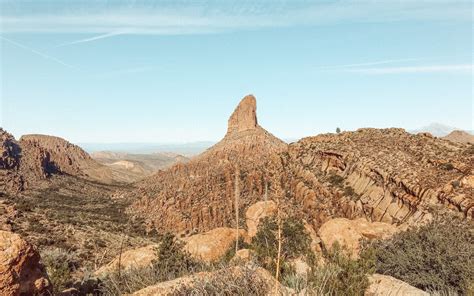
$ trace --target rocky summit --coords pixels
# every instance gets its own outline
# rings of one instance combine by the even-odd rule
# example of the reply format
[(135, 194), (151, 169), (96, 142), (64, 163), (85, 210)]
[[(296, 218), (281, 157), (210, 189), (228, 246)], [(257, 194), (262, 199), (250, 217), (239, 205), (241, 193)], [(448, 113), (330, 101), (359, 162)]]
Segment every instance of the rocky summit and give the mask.
[(134, 194), (140, 199), (133, 206), (133, 214), (147, 217), (149, 227), (180, 232), (202, 231), (235, 224), (235, 195), (239, 197), (239, 213), (257, 201), (281, 198), (287, 211), (305, 218), (316, 229), (332, 217), (358, 218), (363, 217), (372, 221), (380, 221), (399, 225), (416, 223), (431, 218), (434, 208), (461, 213), (466, 217), (474, 217), (473, 180), (474, 157), (468, 144), (450, 142), (424, 134), (413, 135), (402, 129), (360, 129), (356, 131), (322, 135), (306, 138), (289, 145), (275, 137), (258, 125), (255, 96), (245, 96), (229, 118), (227, 134), (221, 141), (187, 164), (175, 166), (141, 182)]
[(134, 193), (138, 200), (133, 207), (133, 213), (138, 216), (145, 216), (150, 227), (162, 230), (171, 230), (177, 232), (207, 231), (217, 227), (227, 226), (235, 224), (235, 197), (237, 189), (239, 197), (239, 209), (244, 209), (264, 197), (269, 178), (265, 164), (271, 157), (287, 150), (287, 144), (258, 125), (256, 113), (256, 98), (250, 94), (242, 100), (229, 118), (227, 132), (224, 138), (212, 147), (186, 164), (178, 164), (167, 170), (160, 172), (138, 183), (138, 188)]

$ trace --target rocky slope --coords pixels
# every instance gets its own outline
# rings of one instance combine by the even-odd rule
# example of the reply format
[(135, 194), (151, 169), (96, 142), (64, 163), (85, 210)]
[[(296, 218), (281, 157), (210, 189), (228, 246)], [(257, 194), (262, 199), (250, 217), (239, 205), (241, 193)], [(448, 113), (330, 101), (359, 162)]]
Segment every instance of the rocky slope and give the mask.
[(189, 161), (189, 159), (180, 155), (172, 153), (161, 153), (139, 154), (102, 151), (91, 153), (91, 157), (98, 162), (107, 166), (116, 171), (120, 171), (124, 174), (128, 174), (133, 181), (137, 181), (151, 175), (159, 170), (167, 168), (177, 163), (185, 163)]
[(412, 135), (401, 129), (361, 129), (355, 132), (346, 132), (339, 134), (327, 134), (303, 139), (290, 145), (288, 153), (280, 154), (280, 159), (271, 164), (284, 181), (279, 191), (287, 192), (286, 198), (298, 208), (313, 225), (316, 229), (330, 217), (347, 217), (352, 218), (364, 216), (371, 220), (400, 224), (406, 222), (416, 222), (430, 217), (436, 207), (439, 214), (448, 208), (469, 217), (474, 217), (474, 153), (469, 145), (448, 142), (433, 137), (428, 134)]
[(203, 231), (222, 226), (235, 225), (235, 212), (234, 199), (237, 191), (240, 198), (239, 203), (240, 212), (256, 201), (266, 199), (282, 199), (281, 207), (287, 212), (301, 216), (317, 230), (329, 218), (340, 217), (353, 218), (364, 217), (372, 221), (380, 221), (394, 224), (417, 223), (431, 217), (434, 212), (441, 213), (451, 210), (467, 217), (474, 217), (473, 182), (474, 154), (471, 145), (450, 142), (424, 134), (413, 135), (401, 129), (375, 129), (369, 128), (338, 134), (328, 134), (305, 138), (288, 146), (259, 126), (257, 122), (255, 97), (245, 97), (229, 119), (227, 133), (223, 140), (187, 164), (177, 165), (166, 171), (158, 173), (139, 184), (134, 196), (139, 198), (132, 210), (135, 214), (146, 217), (150, 227), (178, 232), (185, 231)]
[(93, 159), (81, 148), (61, 138), (52, 136), (42, 135), (28, 135), (22, 136), (18, 142), (11, 134), (0, 128), (0, 192), (15, 193), (37, 186), (44, 182), (54, 175), (65, 175), (85, 178), (105, 183), (124, 182), (128, 182), (132, 181), (132, 177), (125, 172), (113, 169), (98, 163)]
[(228, 122), (228, 130), (224, 138), (218, 143), (186, 164), (178, 164), (167, 170), (156, 174), (140, 182), (134, 194), (139, 199), (135, 204), (132, 210), (138, 216), (145, 216), (150, 226), (162, 230), (172, 230), (176, 232), (187, 231), (206, 231), (217, 227), (235, 224), (235, 215), (234, 198), (237, 189), (240, 197), (239, 207), (244, 208), (263, 197), (265, 191), (266, 169), (265, 164), (271, 156), (287, 149), (287, 144), (275, 137), (258, 125), (256, 114), (256, 98), (250, 95), (245, 97), (237, 107)]
[(471, 134), (467, 132), (459, 130), (454, 130), (456, 131), (453, 131), (449, 134), (446, 136), (442, 138), (453, 142), (462, 143), (467, 143), (474, 144), (474, 135)]

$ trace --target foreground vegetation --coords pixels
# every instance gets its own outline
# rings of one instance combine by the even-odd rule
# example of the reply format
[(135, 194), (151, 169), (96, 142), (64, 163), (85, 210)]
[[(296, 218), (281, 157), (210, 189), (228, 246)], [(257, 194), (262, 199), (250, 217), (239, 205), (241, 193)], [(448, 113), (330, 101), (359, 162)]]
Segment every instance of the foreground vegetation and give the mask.
[[(149, 267), (113, 273), (104, 278), (98, 287), (96, 293), (106, 295), (120, 295), (127, 294), (158, 283), (203, 271), (213, 271), (217, 275), (190, 287), (182, 287), (177, 293), (193, 295), (265, 295), (268, 288), (255, 273), (255, 266), (263, 267), (273, 275), (278, 273), (281, 284), (305, 295), (363, 295), (369, 284), (368, 276), (373, 273), (389, 275), (435, 295), (474, 295), (474, 228), (472, 222), (454, 218), (444, 219), (438, 218), (428, 224), (397, 234), (390, 239), (365, 244), (359, 259), (355, 260), (347, 256), (345, 249), (337, 245), (330, 250), (324, 250), (319, 259), (311, 249), (311, 240), (301, 220), (290, 217), (282, 221), (280, 226), (275, 219), (267, 218), (261, 221), (259, 229), (251, 244), (239, 243), (240, 248), (250, 249), (253, 255), (249, 262), (242, 266), (242, 276), (234, 277), (228, 271), (231, 266), (242, 263), (231, 260), (235, 253), (235, 247), (231, 248), (221, 261), (210, 264), (205, 264), (194, 259), (184, 249), (183, 243), (171, 234), (161, 235), (156, 250), (157, 259)], [(41, 255), (57, 291), (71, 286), (71, 273), (76, 267), (77, 262), (74, 256), (59, 249), (48, 249)], [(297, 259), (307, 263), (308, 267), (305, 273), (297, 272), (293, 263)], [(281, 248), (279, 253), (278, 247), (281, 240)]]

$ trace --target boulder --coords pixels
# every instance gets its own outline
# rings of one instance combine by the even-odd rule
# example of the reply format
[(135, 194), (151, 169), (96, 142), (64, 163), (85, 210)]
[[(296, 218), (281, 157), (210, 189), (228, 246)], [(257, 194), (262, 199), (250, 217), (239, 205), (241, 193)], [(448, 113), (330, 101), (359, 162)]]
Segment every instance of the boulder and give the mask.
[(369, 280), (370, 284), (365, 292), (365, 296), (402, 296), (406, 295), (415, 296), (429, 296), (430, 294), (412, 286), (402, 281), (390, 276), (378, 274), (374, 274), (369, 276)]
[[(194, 258), (207, 262), (212, 262), (217, 260), (224, 256), (229, 249), (234, 245), (237, 233), (236, 229), (221, 227), (223, 228), (217, 228), (201, 234), (197, 234), (183, 239), (185, 242), (185, 250), (189, 252)], [(246, 234), (245, 230), (239, 230), (239, 237), (245, 238)]]
[(241, 249), (236, 252), (234, 256), (229, 263), (237, 265), (243, 263), (247, 263), (251, 261), (254, 255), (251, 249)]
[(385, 239), (390, 237), (399, 230), (393, 225), (381, 222), (369, 222), (362, 218), (351, 220), (344, 218), (335, 218), (324, 223), (320, 228), (318, 232), (324, 247), (328, 250), (332, 248), (334, 243), (337, 242), (342, 247), (344, 247), (352, 258), (357, 258), (360, 250), (360, 239), (366, 239), (370, 240), (377, 239)]
[(275, 202), (270, 200), (271, 201), (261, 201), (254, 204), (247, 209), (246, 214), (246, 219), (248, 239), (249, 240), (254, 237), (257, 233), (260, 220), (266, 217), (271, 216), (276, 213), (277, 209)]
[(101, 277), (107, 274), (119, 271), (119, 266), (122, 271), (128, 270), (132, 268), (141, 268), (146, 267), (151, 265), (153, 260), (157, 259), (156, 251), (157, 245), (151, 245), (143, 247), (126, 251), (115, 258), (109, 263), (99, 268), (94, 274)]
[(52, 290), (52, 286), (50, 282), (44, 266), (40, 262), (40, 256), (37, 250), (30, 244), (24, 240), (18, 235), (11, 232), (4, 231), (0, 231), (0, 295), (7, 296), (49, 294)]
[(202, 272), (165, 282), (160, 283), (156, 285), (145, 288), (132, 294), (133, 296), (178, 295), (214, 295), (216, 291), (211, 292), (204, 290), (207, 288), (212, 288), (219, 291), (223, 295), (230, 295), (238, 293), (234, 289), (241, 289), (250, 285), (257, 287), (259, 292), (266, 293), (266, 295), (290, 295), (289, 290), (276, 281), (274, 277), (269, 272), (260, 267), (238, 266), (210, 272)]

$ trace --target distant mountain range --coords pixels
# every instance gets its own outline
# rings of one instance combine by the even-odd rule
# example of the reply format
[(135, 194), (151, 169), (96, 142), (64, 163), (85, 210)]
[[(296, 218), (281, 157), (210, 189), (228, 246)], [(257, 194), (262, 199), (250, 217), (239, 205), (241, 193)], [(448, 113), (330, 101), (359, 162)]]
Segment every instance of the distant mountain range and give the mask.
[[(438, 123), (431, 123), (430, 125), (422, 127), (418, 129), (414, 130), (409, 130), (408, 132), (416, 134), (417, 133), (423, 132), (427, 132), (437, 137), (442, 137), (446, 136), (452, 132), (458, 130), (462, 130), (462, 129), (445, 125)], [(469, 134), (474, 134), (474, 130), (463, 130), (466, 132), (471, 133)]]
[(200, 142), (178, 143), (79, 143), (78, 145), (84, 148), (88, 152), (90, 153), (102, 151), (117, 152), (122, 152), (138, 154), (145, 154), (161, 152), (170, 152), (182, 155), (187, 157), (196, 155), (201, 153), (214, 144), (216, 142), (206, 141), (198, 141)]

